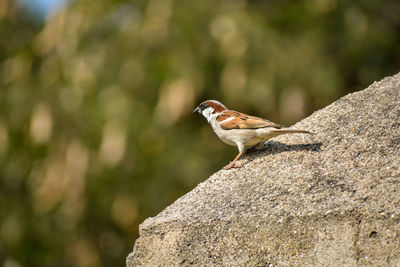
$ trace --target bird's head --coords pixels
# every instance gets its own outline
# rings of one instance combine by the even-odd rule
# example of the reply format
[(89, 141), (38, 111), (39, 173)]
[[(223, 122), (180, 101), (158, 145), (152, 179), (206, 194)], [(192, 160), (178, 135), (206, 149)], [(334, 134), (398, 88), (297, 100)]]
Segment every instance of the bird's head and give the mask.
[(221, 112), (228, 109), (223, 105), (223, 104), (218, 101), (214, 100), (209, 100), (202, 102), (198, 107), (197, 106), (193, 112), (195, 114), (202, 114), (208, 121), (209, 122), (212, 118), (212, 117)]

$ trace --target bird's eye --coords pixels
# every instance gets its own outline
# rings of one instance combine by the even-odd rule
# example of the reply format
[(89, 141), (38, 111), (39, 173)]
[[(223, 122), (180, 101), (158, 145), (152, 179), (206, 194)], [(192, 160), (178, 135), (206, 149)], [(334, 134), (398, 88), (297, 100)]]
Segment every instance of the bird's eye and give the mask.
[(207, 108), (207, 105), (203, 103), (203, 104), (200, 105), (200, 109), (203, 110)]

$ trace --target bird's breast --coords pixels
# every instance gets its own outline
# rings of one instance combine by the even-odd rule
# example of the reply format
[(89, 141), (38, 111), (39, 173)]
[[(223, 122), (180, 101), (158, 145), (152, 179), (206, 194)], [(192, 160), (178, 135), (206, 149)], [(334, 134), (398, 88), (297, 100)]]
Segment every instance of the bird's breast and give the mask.
[(236, 143), (233, 136), (232, 135), (229, 130), (225, 130), (220, 127), (215, 121), (211, 121), (210, 124), (211, 125), (213, 130), (221, 140), (225, 143), (229, 145), (236, 146)]

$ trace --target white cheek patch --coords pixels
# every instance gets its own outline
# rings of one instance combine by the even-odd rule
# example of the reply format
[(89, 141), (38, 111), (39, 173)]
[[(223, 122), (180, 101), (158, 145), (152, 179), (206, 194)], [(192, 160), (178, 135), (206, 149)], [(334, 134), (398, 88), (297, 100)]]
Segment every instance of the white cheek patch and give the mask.
[(212, 114), (214, 111), (215, 110), (211, 107), (209, 107), (205, 109), (202, 112), (203, 115), (207, 120), (209, 123), (212, 118)]

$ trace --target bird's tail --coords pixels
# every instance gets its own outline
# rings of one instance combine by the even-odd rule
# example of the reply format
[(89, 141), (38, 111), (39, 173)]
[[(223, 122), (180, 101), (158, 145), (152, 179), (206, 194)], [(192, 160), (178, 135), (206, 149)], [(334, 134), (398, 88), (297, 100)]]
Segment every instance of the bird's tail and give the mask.
[(311, 134), (315, 134), (313, 133), (305, 130), (295, 129), (284, 128), (282, 129), (275, 129), (272, 131), (279, 134), (296, 133)]

